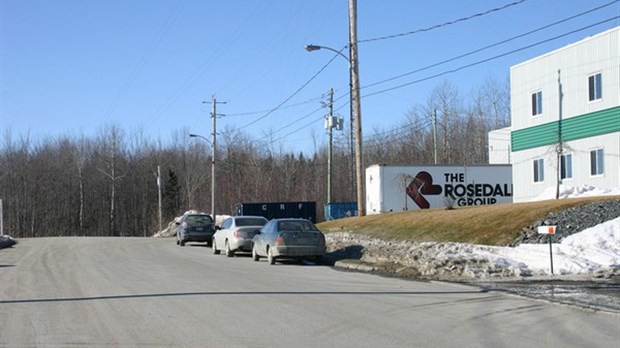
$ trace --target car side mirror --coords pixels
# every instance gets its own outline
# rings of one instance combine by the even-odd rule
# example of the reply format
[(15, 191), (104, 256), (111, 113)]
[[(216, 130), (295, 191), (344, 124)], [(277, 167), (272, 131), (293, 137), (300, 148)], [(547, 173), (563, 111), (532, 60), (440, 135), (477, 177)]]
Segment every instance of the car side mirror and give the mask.
[(214, 228), (215, 230), (219, 230), (222, 228), (218, 225), (215, 225)]

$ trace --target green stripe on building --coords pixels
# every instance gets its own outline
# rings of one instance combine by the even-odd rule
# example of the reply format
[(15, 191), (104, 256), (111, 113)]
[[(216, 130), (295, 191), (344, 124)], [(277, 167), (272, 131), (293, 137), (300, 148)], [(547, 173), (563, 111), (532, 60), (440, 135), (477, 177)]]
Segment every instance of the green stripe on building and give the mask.
[[(565, 119), (561, 121), (562, 141), (569, 141), (591, 137), (616, 132), (620, 132), (620, 106), (608, 109)], [(559, 121), (556, 121), (544, 124), (511, 132), (511, 143), (512, 151), (518, 151), (555, 144), (559, 142)]]

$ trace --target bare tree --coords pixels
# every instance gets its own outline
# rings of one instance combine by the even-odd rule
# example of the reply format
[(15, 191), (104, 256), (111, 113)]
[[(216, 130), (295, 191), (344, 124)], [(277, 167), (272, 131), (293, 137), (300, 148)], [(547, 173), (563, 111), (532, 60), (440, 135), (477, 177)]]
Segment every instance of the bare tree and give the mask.
[(98, 146), (98, 152), (97, 150), (99, 165), (96, 169), (105, 176), (109, 181), (109, 221), (110, 235), (114, 236), (118, 235), (116, 211), (116, 196), (117, 182), (125, 176), (121, 172), (119, 164), (120, 160), (122, 160), (124, 143), (122, 130), (117, 125), (111, 125), (105, 127), (101, 132), (99, 136)]

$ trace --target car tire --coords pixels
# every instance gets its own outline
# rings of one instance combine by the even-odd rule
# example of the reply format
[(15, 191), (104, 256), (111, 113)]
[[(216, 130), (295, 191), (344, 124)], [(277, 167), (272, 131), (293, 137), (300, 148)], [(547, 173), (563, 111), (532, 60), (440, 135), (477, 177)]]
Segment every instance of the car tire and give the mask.
[(268, 263), (271, 265), (274, 265), (276, 261), (276, 259), (273, 255), (270, 247), (267, 252)]
[(234, 255), (234, 251), (230, 250), (229, 244), (227, 240), (225, 243), (225, 253), (227, 257), (233, 257)]
[(217, 255), (220, 254), (220, 250), (217, 249), (217, 246), (215, 240), (213, 240), (212, 243), (212, 248), (213, 254)]
[(186, 242), (182, 240), (181, 240), (179, 245), (182, 247), (186, 245), (185, 244)]
[(176, 240), (176, 244), (179, 245), (180, 245), (180, 242), (178, 238)]
[(260, 256), (258, 255), (254, 246), (252, 248), (252, 257), (253, 261), (257, 261), (256, 262), (260, 260)]

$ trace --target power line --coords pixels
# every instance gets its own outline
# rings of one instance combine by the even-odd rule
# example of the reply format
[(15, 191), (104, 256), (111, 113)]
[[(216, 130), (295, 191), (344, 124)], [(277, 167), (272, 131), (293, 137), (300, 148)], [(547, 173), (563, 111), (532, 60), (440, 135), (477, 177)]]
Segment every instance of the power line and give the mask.
[(274, 112), (279, 109), (301, 91), (332, 63), (338, 55), (335, 55), (322, 67), (307, 81), (293, 93), (283, 101), (264, 115), (249, 123), (245, 125), (240, 127), (239, 129), (243, 129), (248, 127), (267, 117)]
[(358, 43), (362, 43), (389, 39), (406, 36), (422, 32), (426, 32), (429, 31), (446, 26), (473, 19), (474, 18), (479, 17), (495, 12), (523, 3), (528, 0), (521, 0), (496, 8), (490, 9), (486, 11), (478, 13), (465, 17), (439, 24), (433, 26), (404, 33), (397, 34), (375, 38), (362, 40), (359, 40)]
[[(248, 116), (258, 114), (262, 114), (271, 111), (271, 109), (267, 110), (251, 111), (246, 112), (236, 113), (228, 113), (225, 115), (231, 117)], [(286, 106), (281, 107), (280, 109), (286, 109), (311, 103), (321, 99), (321, 97), (316, 97), (304, 101)]]
[[(375, 92), (364, 95), (362, 97), (368, 97), (383, 93), (402, 88), (452, 73), (500, 58), (541, 44), (546, 43), (577, 32), (582, 31), (601, 24), (620, 18), (620, 16), (616, 16), (610, 18), (557, 36), (529, 45), (485, 59), (469, 64), (433, 75), (427, 77), (403, 84)], [(296, 133), (305, 129), (313, 123), (320, 121), (320, 118), (316, 118), (310, 123), (306, 124), (299, 128), (275, 140), (280, 140), (292, 134)], [(284, 128), (288, 127), (294, 123), (306, 118), (321, 109), (318, 109), (298, 119), (292, 123), (275, 131), (278, 132)], [(620, 1), (620, 0), (615, 1), (592, 10), (587, 11), (581, 14), (590, 12)], [(386, 81), (382, 81), (363, 87), (366, 88)], [(345, 97), (347, 95), (344, 95), (336, 99), (336, 101)], [(336, 111), (347, 105), (345, 104), (336, 109)], [(575, 17), (580, 15), (576, 15), (567, 19), (567, 20)], [(420, 71), (429, 68), (419, 69)], [(531, 32), (539, 31), (537, 29)], [(332, 58), (328, 64), (334, 59)], [(434, 67), (440, 63), (433, 65)]]
[(531, 34), (568, 21), (598, 10), (616, 3), (620, 2), (620, 0), (616, 0), (606, 4), (586, 11), (561, 20), (515, 36), (509, 38), (471, 51), (442, 61), (437, 63), (405, 73), (386, 79), (364, 86), (361, 88), (367, 88), (382, 84), (391, 81), (416, 73), (450, 62), (466, 57), (485, 50), (489, 49)]
[(599, 25), (618, 19), (620, 16), (615, 16), (605, 20), (566, 33), (519, 48), (485, 59), (459, 67), (416, 80), (368, 94), (363, 96), (364, 97), (372, 96), (405, 87), (432, 79), (472, 67), (478, 65), (512, 54), (549, 42)]

